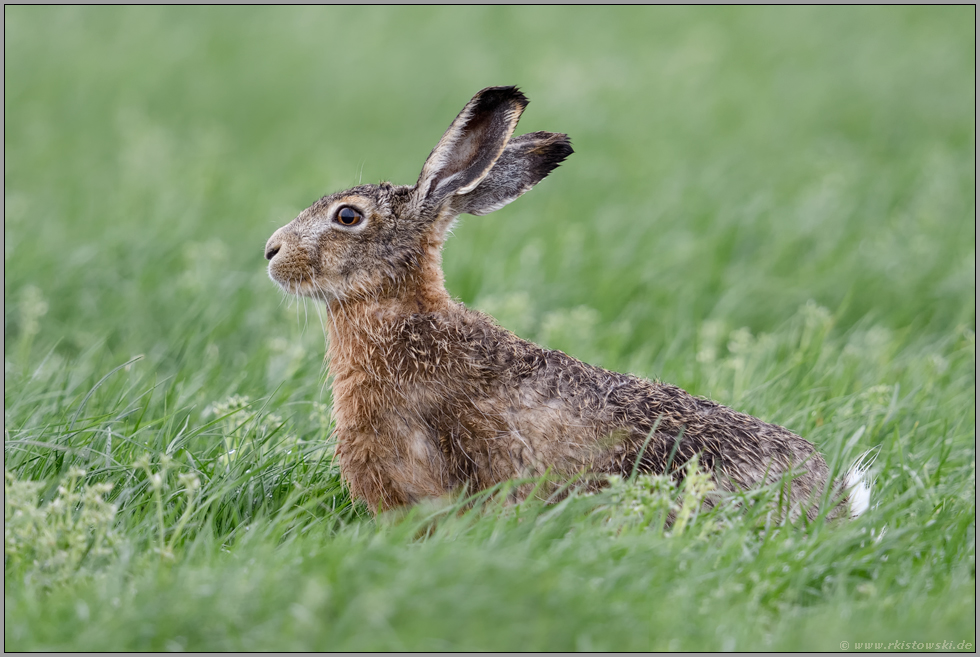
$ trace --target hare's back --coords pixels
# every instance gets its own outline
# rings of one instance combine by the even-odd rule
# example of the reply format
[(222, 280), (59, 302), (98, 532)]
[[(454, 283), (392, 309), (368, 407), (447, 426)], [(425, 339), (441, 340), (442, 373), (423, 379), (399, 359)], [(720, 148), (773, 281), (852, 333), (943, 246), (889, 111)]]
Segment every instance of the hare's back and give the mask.
[[(501, 388), (510, 405), (535, 418), (535, 429), (580, 444), (593, 443), (587, 450), (597, 467), (614, 471), (620, 466), (630, 472), (638, 458), (641, 471), (658, 473), (676, 469), (697, 455), (705, 468), (711, 469), (740, 487), (774, 481), (788, 470), (799, 469), (804, 487), (826, 480), (827, 468), (813, 444), (786, 429), (691, 394), (678, 387), (589, 365), (558, 351), (545, 349), (515, 337), (506, 339), (506, 347), (501, 350)], [(551, 427), (541, 428), (541, 416), (552, 418)], [(604, 451), (605, 459), (595, 457)]]

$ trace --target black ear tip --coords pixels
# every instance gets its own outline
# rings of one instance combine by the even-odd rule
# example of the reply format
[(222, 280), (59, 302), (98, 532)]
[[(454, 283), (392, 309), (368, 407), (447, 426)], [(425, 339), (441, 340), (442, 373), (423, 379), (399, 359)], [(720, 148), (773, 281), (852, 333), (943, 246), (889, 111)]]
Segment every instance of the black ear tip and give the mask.
[(481, 106), (494, 106), (510, 102), (517, 104), (523, 109), (529, 103), (529, 99), (523, 94), (517, 86), (498, 86), (494, 87), (488, 87), (475, 94)]
[(575, 152), (571, 145), (571, 141), (567, 135), (559, 132), (559, 137), (556, 141), (555, 147), (557, 152), (561, 153), (561, 159), (564, 159)]
[(574, 151), (569, 140), (566, 136), (565, 138), (555, 142), (549, 150), (548, 156), (545, 160), (545, 165), (549, 172), (558, 166), (569, 156), (574, 153)]
[(534, 150), (543, 156), (543, 159), (553, 164), (553, 168), (559, 164), (574, 152), (571, 142), (567, 134), (561, 133), (552, 133), (540, 132), (538, 133), (532, 133), (542, 137), (540, 148)]

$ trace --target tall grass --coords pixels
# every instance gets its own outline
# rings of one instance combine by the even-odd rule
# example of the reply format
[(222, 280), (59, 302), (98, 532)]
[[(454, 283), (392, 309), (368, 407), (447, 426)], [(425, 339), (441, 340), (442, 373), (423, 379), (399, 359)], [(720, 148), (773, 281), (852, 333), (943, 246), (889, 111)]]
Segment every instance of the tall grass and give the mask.
[[(842, 641), (949, 641), (975, 644), (975, 8), (55, 8), (5, 7), (4, 437), (5, 471), (5, 648), (9, 650), (461, 650), (840, 649)], [(837, 473), (866, 451), (875, 456), (872, 510), (853, 522), (786, 523), (773, 510), (779, 491), (761, 490), (667, 528), (661, 510), (687, 493), (648, 479), (618, 483), (600, 494), (504, 506), (486, 494), (435, 501), (377, 519), (348, 497), (335, 464), (322, 320), (314, 304), (283, 298), (264, 274), (263, 245), (272, 231), (323, 194), (362, 181), (410, 182), (452, 117), (476, 89), (518, 83), (532, 100), (518, 131), (550, 130), (570, 133), (576, 153), (531, 193), (492, 216), (464, 218), (445, 249), (449, 291), (522, 335), (602, 366), (665, 380), (791, 429), (816, 443)]]

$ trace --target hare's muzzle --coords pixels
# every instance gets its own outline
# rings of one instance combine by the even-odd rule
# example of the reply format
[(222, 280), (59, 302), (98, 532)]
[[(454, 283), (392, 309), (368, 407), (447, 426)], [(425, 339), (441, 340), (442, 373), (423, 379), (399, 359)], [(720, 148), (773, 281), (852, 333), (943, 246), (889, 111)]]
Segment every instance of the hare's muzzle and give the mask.
[(277, 241), (270, 240), (266, 247), (265, 256), (267, 260), (272, 260), (274, 256), (278, 253), (281, 248), (281, 243)]
[(284, 226), (275, 231), (268, 240), (265, 247), (265, 258), (270, 261), (280, 252), (284, 245), (283, 231), (286, 227)]
[(295, 262), (299, 253), (293, 253), (298, 250), (292, 247), (284, 237), (282, 229), (278, 229), (270, 238), (265, 247), (264, 256), (269, 262), (268, 269), (270, 277), (278, 284), (293, 293), (298, 293), (292, 284), (297, 283), (302, 279), (299, 263)]
[(323, 296), (326, 281), (316, 279), (316, 263), (310, 259), (312, 255), (303, 244), (302, 236), (287, 226), (276, 231), (267, 242), (264, 253), (268, 262), (268, 273), (271, 279), (288, 293), (303, 296)]

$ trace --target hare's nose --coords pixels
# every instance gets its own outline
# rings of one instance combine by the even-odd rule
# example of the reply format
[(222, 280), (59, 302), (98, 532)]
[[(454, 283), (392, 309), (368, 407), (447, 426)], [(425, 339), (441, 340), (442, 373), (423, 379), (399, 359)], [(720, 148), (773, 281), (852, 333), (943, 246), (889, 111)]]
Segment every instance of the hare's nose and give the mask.
[(267, 260), (271, 260), (281, 249), (281, 242), (278, 241), (274, 242), (270, 242), (266, 247), (265, 256)]

